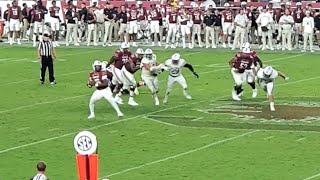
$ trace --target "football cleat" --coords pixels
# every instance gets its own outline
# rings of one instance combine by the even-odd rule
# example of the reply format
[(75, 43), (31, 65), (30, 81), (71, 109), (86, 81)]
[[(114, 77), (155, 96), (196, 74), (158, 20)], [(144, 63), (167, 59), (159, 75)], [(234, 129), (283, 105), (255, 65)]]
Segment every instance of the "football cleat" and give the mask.
[(96, 117), (95, 116), (94, 114), (90, 114), (90, 117), (89, 115), (88, 119), (92, 119)]
[(123, 117), (125, 115), (121, 112), (118, 112), (117, 116), (119, 117)]
[(232, 93), (232, 99), (236, 101), (241, 101), (241, 100), (238, 96), (235, 90), (233, 90)]
[(253, 89), (252, 92), (252, 98), (256, 98), (258, 93), (257, 89)]
[(128, 105), (133, 106), (138, 106), (139, 104), (135, 102), (135, 100), (131, 97), (130, 96), (128, 103)]

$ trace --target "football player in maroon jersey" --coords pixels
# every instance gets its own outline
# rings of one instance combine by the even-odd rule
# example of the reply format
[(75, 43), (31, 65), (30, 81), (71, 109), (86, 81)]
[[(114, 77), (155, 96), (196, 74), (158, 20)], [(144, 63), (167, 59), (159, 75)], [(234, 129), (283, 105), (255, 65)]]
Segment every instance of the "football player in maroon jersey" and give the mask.
[(235, 82), (234, 90), (232, 92), (232, 98), (235, 100), (240, 101), (240, 95), (241, 97), (243, 91), (242, 86), (245, 82), (249, 82), (247, 83), (252, 87), (253, 91), (252, 97), (256, 98), (257, 94), (257, 90), (255, 86), (255, 82), (254, 82), (256, 74), (256, 71), (254, 63), (254, 58), (251, 54), (250, 44), (249, 43), (245, 43), (242, 47), (242, 52), (237, 53), (234, 58), (233, 58), (229, 61), (229, 65), (231, 69), (231, 73)]
[(33, 47), (36, 47), (36, 38), (38, 35), (40, 42), (42, 39), (42, 34), (44, 22), (44, 11), (37, 5), (35, 10), (33, 11), (32, 12), (31, 21), (31, 25), (33, 28), (34, 35), (33, 36)]
[(295, 48), (299, 48), (299, 38), (303, 39), (302, 38), (301, 30), (302, 26), (302, 22), (305, 15), (304, 15), (302, 7), (302, 3), (301, 2), (297, 2), (296, 5), (296, 9), (292, 12), (294, 13), (292, 13), (295, 24), (294, 27), (294, 37), (295, 41), (294, 39), (295, 44), (294, 46)]
[(175, 44), (174, 46), (176, 40), (177, 26), (178, 14), (177, 10), (173, 7), (172, 6), (170, 10), (168, 9), (166, 17), (166, 21), (168, 24), (168, 28), (166, 40), (166, 48), (170, 47), (169, 46), (169, 42), (171, 38), (171, 48), (175, 48)]
[(94, 86), (95, 86), (97, 90), (93, 93), (90, 99), (89, 105), (90, 113), (88, 119), (92, 119), (95, 118), (94, 108), (95, 104), (95, 102), (103, 98), (105, 98), (112, 106), (116, 112), (118, 116), (118, 117), (122, 117), (123, 115), (113, 97), (112, 94), (111, 90), (109, 86), (110, 83), (108, 79), (106, 71), (102, 71), (102, 64), (100, 61), (96, 60), (93, 64), (93, 70), (89, 75), (89, 79), (87, 85), (90, 88)]
[(193, 12), (191, 14), (191, 19), (193, 23), (192, 30), (192, 47), (194, 47), (195, 43), (195, 37), (197, 34), (198, 43), (200, 48), (202, 47), (201, 36), (201, 28), (203, 20), (203, 15), (199, 8), (198, 4), (194, 4), (193, 8)]
[(138, 26), (137, 22), (138, 16), (138, 11), (136, 5), (132, 4), (132, 5), (129, 11), (128, 12), (129, 29), (129, 38), (132, 43), (132, 46), (137, 47), (136, 41), (137, 39)]
[(187, 36), (189, 44), (189, 48), (192, 48), (191, 41), (191, 34), (190, 25), (192, 24), (189, 24), (190, 16), (187, 9), (183, 8), (181, 8), (181, 11), (178, 17), (178, 23), (180, 24), (180, 28), (182, 43), (183, 48), (186, 48), (186, 42), (185, 44), (186, 36)]
[(232, 25), (234, 20), (234, 14), (232, 10), (230, 9), (230, 5), (229, 3), (225, 3), (224, 5), (225, 9), (222, 13), (222, 23), (223, 35), (222, 37), (223, 47), (226, 48), (226, 44), (225, 43), (227, 38), (228, 40), (228, 46), (231, 47), (232, 47), (231, 43), (231, 39), (232, 35), (233, 27)]
[(160, 24), (159, 24), (161, 19), (162, 19), (160, 10), (157, 8), (155, 4), (152, 4), (151, 7), (152, 8), (149, 12), (148, 15), (148, 19), (150, 22), (151, 39), (153, 40), (152, 45), (153, 46), (154, 46), (156, 41), (157, 41), (159, 46), (161, 46), (160, 37)]
[(15, 36), (17, 39), (17, 44), (21, 45), (20, 36), (20, 28), (21, 30), (20, 24), (22, 20), (22, 11), (20, 6), (18, 6), (18, 4), (16, 0), (14, 0), (12, 3), (12, 7), (9, 8), (7, 20), (9, 23), (10, 35), (9, 42), (11, 46), (13, 43), (13, 32), (15, 32)]
[(59, 8), (56, 4), (56, 1), (54, 0), (52, 1), (52, 5), (49, 9), (51, 20), (52, 36), (52, 41), (54, 45), (55, 46), (59, 46), (58, 41), (60, 26), (60, 17), (59, 19), (60, 6)]
[(119, 97), (122, 95), (121, 89), (123, 85), (122, 75), (122, 71), (121, 70), (126, 62), (128, 61), (132, 53), (130, 52), (129, 47), (127, 43), (121, 43), (120, 48), (120, 50), (117, 50), (112, 57), (108, 63), (107, 66), (108, 67), (113, 64), (115, 66), (112, 69), (113, 76), (112, 83), (113, 86), (118, 86), (117, 89), (118, 90), (119, 90), (118, 94), (115, 96), (116, 100), (119, 104), (122, 104), (123, 100)]
[(123, 83), (123, 89), (125, 90), (129, 90), (129, 95), (130, 95), (129, 99), (128, 104), (132, 106), (138, 106), (138, 103), (135, 102), (134, 97), (135, 91), (138, 95), (137, 87), (138, 85), (135, 79), (133, 74), (139, 70), (142, 58), (143, 58), (144, 52), (141, 48), (138, 48), (135, 54), (130, 56), (128, 61), (124, 63), (124, 65), (122, 68), (122, 73), (123, 79), (122, 77)]

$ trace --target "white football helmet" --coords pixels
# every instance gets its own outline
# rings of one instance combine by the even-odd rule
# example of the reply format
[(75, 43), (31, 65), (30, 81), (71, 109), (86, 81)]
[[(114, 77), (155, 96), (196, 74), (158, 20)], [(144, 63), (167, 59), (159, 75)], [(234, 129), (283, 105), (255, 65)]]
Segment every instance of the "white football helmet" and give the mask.
[(144, 54), (144, 50), (142, 48), (138, 48), (136, 51), (136, 55)]
[(230, 4), (229, 3), (225, 3), (224, 6), (225, 7), (230, 7)]
[(247, 42), (243, 44), (242, 45), (241, 49), (243, 53), (250, 53), (251, 51), (251, 47), (250, 43)]
[(126, 49), (130, 48), (129, 47), (129, 45), (127, 43), (123, 42), (122, 42), (120, 46), (120, 48), (121, 50)]
[(148, 48), (149, 49), (146, 49), (144, 53), (147, 59), (151, 60), (153, 57), (153, 51), (152, 50)]
[(97, 60), (95, 60), (92, 66), (93, 70), (96, 70), (96, 68), (94, 67), (98, 66), (102, 67), (102, 65), (101, 61)]
[(180, 54), (178, 53), (176, 53), (172, 55), (171, 58), (173, 60), (180, 60)]
[(297, 2), (296, 5), (297, 6), (302, 6), (302, 3), (301, 2)]
[(106, 67), (108, 63), (107, 61), (102, 61), (104, 62), (101, 62), (102, 70), (104, 71), (108, 69)]
[(269, 76), (273, 73), (274, 69), (270, 66), (268, 66), (264, 68), (263, 72), (266, 77), (271, 77)]

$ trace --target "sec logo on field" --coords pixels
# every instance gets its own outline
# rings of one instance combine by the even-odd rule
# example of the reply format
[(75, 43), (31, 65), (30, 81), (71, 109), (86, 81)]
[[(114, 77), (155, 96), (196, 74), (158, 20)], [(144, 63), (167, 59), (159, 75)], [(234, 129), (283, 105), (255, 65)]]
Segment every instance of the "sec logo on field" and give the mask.
[(90, 155), (96, 152), (97, 146), (97, 141), (96, 136), (92, 133), (88, 131), (82, 131), (77, 134), (74, 139), (74, 147), (77, 152), (82, 155)]

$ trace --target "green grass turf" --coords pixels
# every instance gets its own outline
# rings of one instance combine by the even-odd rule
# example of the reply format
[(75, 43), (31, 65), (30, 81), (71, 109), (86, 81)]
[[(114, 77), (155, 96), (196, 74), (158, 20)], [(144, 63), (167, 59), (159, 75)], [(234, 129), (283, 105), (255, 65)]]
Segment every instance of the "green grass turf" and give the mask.
[[(316, 118), (312, 121), (291, 120), (287, 121), (238, 118), (231, 114), (212, 113), (208, 114), (200, 111), (231, 104), (236, 106), (252, 104), (263, 107), (268, 106), (264, 92), (260, 89), (258, 99), (252, 99), (249, 86), (245, 86), (245, 94), (242, 102), (237, 103), (230, 100), (233, 83), (227, 63), (234, 53), (227, 50), (173, 50), (155, 49), (159, 62), (163, 62), (175, 52), (179, 52), (185, 60), (194, 65), (201, 78), (196, 79), (186, 68), (183, 73), (186, 77), (193, 100), (189, 101), (183, 97), (180, 87), (176, 86), (170, 95), (168, 104), (155, 107), (147, 89), (143, 87), (139, 89), (141, 95), (135, 97), (140, 106), (136, 107), (120, 105), (125, 117), (119, 120), (108, 103), (102, 100), (96, 104), (96, 119), (92, 121), (87, 120), (88, 112), (88, 101), (93, 90), (86, 87), (87, 76), (94, 59), (109, 59), (115, 49), (89, 48), (57, 48), (58, 58), (55, 65), (57, 85), (38, 85), (39, 67), (36, 57), (36, 50), (27, 46), (21, 47), (1, 46), (0, 51), (0, 100), (0, 179), (11, 180), (27, 179), (35, 173), (35, 163), (43, 159), (48, 165), (47, 174), (50, 179), (59, 180), (67, 180), (76, 179), (75, 152), (73, 145), (73, 139), (76, 132), (86, 129), (91, 130), (98, 137), (100, 162), (99, 177), (107, 177), (113, 180), (133, 180), (137, 179), (152, 180), (171, 180), (248, 179), (303, 179), (320, 173), (320, 162), (319, 123)], [(290, 81), (286, 82), (279, 78), (275, 89), (276, 105), (283, 103), (320, 105), (319, 93), (320, 89), (318, 68), (320, 64), (318, 54), (308, 54), (277, 52), (258, 53), (264, 62), (284, 72), (290, 77)], [(161, 99), (164, 97), (166, 72), (158, 76), (161, 81), (159, 94)], [(139, 73), (136, 78), (140, 79)], [(127, 101), (127, 97), (122, 98)]]

